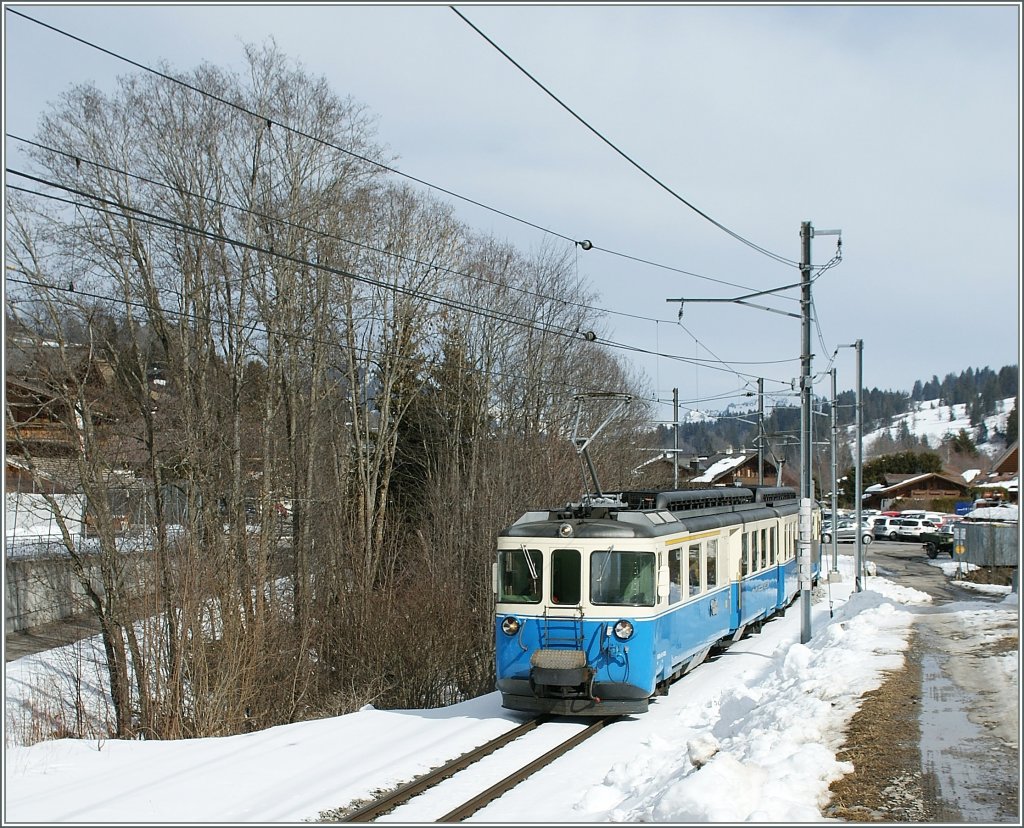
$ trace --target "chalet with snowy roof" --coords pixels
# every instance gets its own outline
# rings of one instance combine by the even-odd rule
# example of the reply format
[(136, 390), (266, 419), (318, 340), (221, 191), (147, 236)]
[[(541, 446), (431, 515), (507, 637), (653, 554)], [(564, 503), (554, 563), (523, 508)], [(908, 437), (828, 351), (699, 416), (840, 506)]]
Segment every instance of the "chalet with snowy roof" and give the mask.
[(978, 474), (971, 480), (971, 487), (987, 498), (992, 498), (1011, 503), (1018, 503), (1019, 469), (1019, 440), (1014, 440), (1000, 456), (995, 459), (990, 470), (987, 474)]
[[(756, 485), (758, 481), (758, 456), (756, 451), (731, 452), (708, 457), (703, 471), (687, 478), (687, 486), (692, 487), (713, 486)], [(779, 474), (779, 467), (766, 455), (763, 459), (762, 472), (763, 479), (766, 485), (796, 485), (794, 477), (783, 464), (781, 478)]]
[(962, 500), (969, 497), (972, 486), (961, 477), (939, 473), (923, 473), (919, 474), (886, 474), (884, 483), (871, 485), (864, 489), (863, 506), (883, 510), (889, 509), (898, 501), (929, 508), (934, 500)]
[[(665, 487), (671, 485), (676, 473), (672, 450), (666, 450), (651, 457), (632, 470), (632, 475), (642, 481), (643, 485), (655, 487)], [(678, 461), (678, 476), (681, 481), (702, 472), (708, 458), (693, 454), (684, 455), (680, 453)]]
[[(691, 488), (703, 488), (713, 486), (754, 485), (758, 483), (757, 455), (755, 451), (728, 452), (709, 456), (681, 455), (679, 459), (678, 478), (680, 487)], [(634, 469), (632, 473), (646, 485), (658, 488), (667, 488), (672, 486), (675, 475), (672, 451), (666, 451), (655, 456)], [(768, 457), (763, 457), (763, 478), (766, 485), (776, 485), (779, 481), (778, 466)], [(782, 485), (798, 485), (795, 476), (783, 465)]]

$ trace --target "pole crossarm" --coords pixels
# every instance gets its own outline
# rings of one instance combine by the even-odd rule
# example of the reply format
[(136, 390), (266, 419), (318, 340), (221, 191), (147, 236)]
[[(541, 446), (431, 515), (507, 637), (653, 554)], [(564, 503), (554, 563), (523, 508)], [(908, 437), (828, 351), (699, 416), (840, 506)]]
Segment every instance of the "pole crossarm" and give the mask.
[(750, 293), (731, 298), (670, 298), (665, 301), (680, 303), (680, 316), (682, 312), (684, 303), (688, 302), (693, 303), (697, 302), (712, 303), (731, 303), (743, 305), (798, 319), (803, 317), (799, 314), (793, 313), (746, 301), (754, 297), (768, 295), (800, 286), (800, 282)]

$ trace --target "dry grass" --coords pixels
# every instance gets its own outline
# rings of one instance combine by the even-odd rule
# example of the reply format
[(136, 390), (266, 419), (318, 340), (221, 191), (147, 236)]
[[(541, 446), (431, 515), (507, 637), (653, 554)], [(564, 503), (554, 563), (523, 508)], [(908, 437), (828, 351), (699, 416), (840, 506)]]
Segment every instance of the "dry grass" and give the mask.
[(945, 816), (936, 812), (942, 809), (933, 794), (934, 784), (923, 777), (919, 744), (920, 738), (919, 716), (921, 707), (921, 670), (919, 656), (915, 650), (915, 632), (903, 669), (889, 674), (880, 688), (865, 695), (862, 706), (851, 721), (845, 735), (845, 745), (836, 758), (854, 764), (854, 770), (830, 786), (833, 797), (825, 816), (852, 822), (929, 822)]

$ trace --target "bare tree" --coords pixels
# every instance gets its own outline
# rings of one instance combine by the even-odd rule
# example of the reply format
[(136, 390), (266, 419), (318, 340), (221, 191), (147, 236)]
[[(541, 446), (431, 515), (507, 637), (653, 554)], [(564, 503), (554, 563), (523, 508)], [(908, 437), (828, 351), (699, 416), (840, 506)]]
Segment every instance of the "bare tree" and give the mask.
[[(395, 704), (437, 704), (487, 688), (492, 635), (490, 568), (494, 533), (526, 506), (571, 497), (587, 484), (570, 440), (576, 393), (594, 390), (634, 392), (641, 384), (594, 340), (603, 325), (570, 251), (557, 242), (528, 255), (468, 232), (447, 205), (387, 180), (366, 110), (337, 96), (271, 45), (247, 48), (243, 76), (204, 64), (173, 82), (171, 74), (124, 78), (111, 96), (86, 85), (70, 90), (41, 122), (34, 161), (49, 190), (21, 198), (9, 214), (8, 244), (20, 273), (56, 331), (67, 315), (114, 368), (107, 408), (118, 411), (116, 426), (97, 432), (97, 403), (82, 388), (60, 387), (82, 442), (83, 483), (100, 499), (110, 466), (125, 463), (149, 487), (142, 505), (151, 534), (152, 564), (135, 593), (119, 592), (113, 515), (100, 514), (110, 553), (109, 583), (94, 605), (109, 629), (120, 731), (172, 737), (231, 732), (346, 709), (373, 699)], [(598, 455), (600, 473), (614, 479), (631, 466), (630, 449), (641, 417), (631, 414), (608, 431), (616, 450)], [(285, 535), (277, 509), (289, 513)]]

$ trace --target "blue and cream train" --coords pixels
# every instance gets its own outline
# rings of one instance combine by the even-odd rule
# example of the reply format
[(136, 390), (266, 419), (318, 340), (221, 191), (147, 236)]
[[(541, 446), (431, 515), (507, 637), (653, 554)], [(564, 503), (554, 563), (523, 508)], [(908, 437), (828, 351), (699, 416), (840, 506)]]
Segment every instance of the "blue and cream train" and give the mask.
[[(493, 583), (496, 596), (496, 685), (506, 709), (571, 716), (644, 713), (652, 696), (666, 692), (670, 683), (703, 661), (714, 648), (724, 646), (786, 608), (801, 591), (798, 573), (799, 500), (794, 488), (753, 486), (676, 491), (626, 491), (549, 511), (530, 511), (499, 533)], [(816, 583), (821, 567), (817, 540), (811, 541), (811, 580)], [(811, 539), (820, 536), (820, 515), (815, 508), (811, 515)]]

